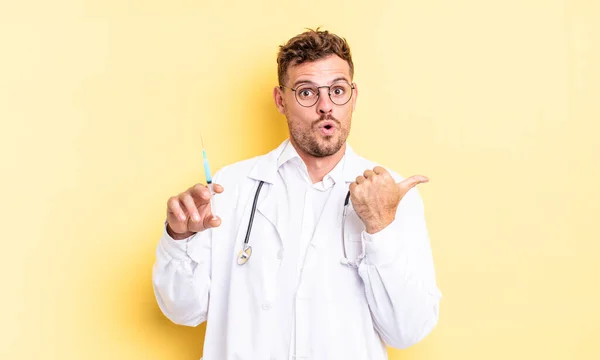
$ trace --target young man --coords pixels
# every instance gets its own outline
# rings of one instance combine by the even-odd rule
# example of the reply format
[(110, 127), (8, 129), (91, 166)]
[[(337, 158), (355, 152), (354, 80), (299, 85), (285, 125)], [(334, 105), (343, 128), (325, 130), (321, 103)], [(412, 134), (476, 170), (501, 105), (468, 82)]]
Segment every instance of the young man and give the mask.
[(359, 90), (353, 82), (353, 64), (349, 47), (345, 40), (326, 31), (311, 30), (294, 37), (281, 47), (278, 56), (279, 85), (272, 91), (276, 107), (287, 119), (290, 137), (268, 154), (223, 167), (215, 176), (214, 197), (206, 186), (199, 184), (169, 199), (165, 231), (158, 245), (153, 281), (157, 301), (163, 313), (175, 323), (191, 326), (207, 321), (204, 349), (204, 360), (256, 359), (387, 359), (385, 345), (403, 349), (423, 339), (437, 325), (441, 293), (437, 287), (422, 202), (415, 186), (428, 180), (421, 175), (405, 179), (355, 154), (346, 142)]

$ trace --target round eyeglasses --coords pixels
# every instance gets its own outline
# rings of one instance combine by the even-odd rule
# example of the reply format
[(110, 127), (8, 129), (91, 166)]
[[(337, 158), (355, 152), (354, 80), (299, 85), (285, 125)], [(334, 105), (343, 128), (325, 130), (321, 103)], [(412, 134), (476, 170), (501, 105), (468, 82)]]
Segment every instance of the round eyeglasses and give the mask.
[(344, 105), (349, 102), (352, 97), (353, 89), (356, 87), (344, 81), (340, 81), (329, 86), (318, 86), (311, 84), (302, 84), (294, 88), (288, 87), (280, 84), (280, 88), (287, 88), (293, 91), (296, 99), (299, 104), (304, 107), (311, 107), (318, 102), (320, 95), (320, 88), (327, 88), (328, 94), (332, 102), (337, 105)]

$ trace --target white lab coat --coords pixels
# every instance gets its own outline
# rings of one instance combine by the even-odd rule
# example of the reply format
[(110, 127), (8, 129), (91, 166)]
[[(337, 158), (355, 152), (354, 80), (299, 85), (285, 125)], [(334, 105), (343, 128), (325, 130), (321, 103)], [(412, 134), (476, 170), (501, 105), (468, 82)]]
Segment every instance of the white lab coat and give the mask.
[[(293, 308), (294, 327), (285, 354), (274, 352), (273, 341), (282, 337), (277, 328), (276, 295), (281, 250), (285, 250), (285, 224), (276, 207), (279, 191), (284, 187), (277, 175), (277, 158), (287, 144), (287, 139), (278, 148), (267, 154), (224, 167), (215, 174), (214, 182), (223, 185), (226, 191), (213, 197), (213, 211), (222, 218), (222, 226), (195, 235), (186, 240), (174, 241), (164, 231), (157, 248), (157, 257), (153, 269), (153, 284), (159, 308), (171, 320), (180, 325), (195, 326), (207, 320), (204, 348), (204, 360), (308, 359), (313, 360), (352, 359), (387, 360), (385, 344), (397, 348), (405, 348), (423, 339), (437, 324), (441, 294), (437, 286), (422, 202), (415, 187), (401, 201), (395, 221), (377, 234), (367, 234), (362, 223), (350, 205), (345, 227), (347, 252), (350, 259), (359, 259), (359, 269), (342, 264), (341, 226), (344, 200), (350, 184), (367, 169), (372, 169), (378, 165), (358, 156), (347, 144), (342, 180), (335, 184), (310, 242), (304, 251), (304, 260), (298, 278), (285, 280), (297, 283)], [(237, 265), (236, 260), (245, 238), (254, 195), (260, 180), (265, 181), (255, 215), (251, 235), (252, 256), (244, 266)], [(403, 178), (388, 169), (398, 183)]]

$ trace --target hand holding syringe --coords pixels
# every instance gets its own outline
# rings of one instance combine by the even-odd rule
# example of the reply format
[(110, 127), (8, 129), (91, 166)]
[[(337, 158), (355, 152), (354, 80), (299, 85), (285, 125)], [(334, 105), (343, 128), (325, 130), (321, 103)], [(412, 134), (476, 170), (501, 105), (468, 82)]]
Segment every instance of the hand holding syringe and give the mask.
[(223, 192), (224, 188), (220, 185), (212, 183), (212, 177), (205, 150), (202, 144), (202, 150), (206, 182), (206, 186), (198, 183), (184, 192), (172, 197), (168, 200), (167, 215), (167, 231), (173, 239), (178, 240), (187, 238), (195, 233), (200, 232), (212, 227), (217, 227), (221, 224), (221, 220), (218, 216), (214, 216), (212, 212), (211, 199), (213, 195)]

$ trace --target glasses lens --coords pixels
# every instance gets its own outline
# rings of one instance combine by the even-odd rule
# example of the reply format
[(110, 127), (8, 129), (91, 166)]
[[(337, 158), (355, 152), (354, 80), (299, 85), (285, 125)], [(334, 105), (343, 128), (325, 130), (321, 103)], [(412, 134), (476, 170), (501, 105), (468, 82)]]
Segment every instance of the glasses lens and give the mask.
[[(340, 82), (329, 86), (329, 95), (332, 102), (337, 105), (344, 105), (351, 99), (352, 93), (352, 86), (346, 82)], [(299, 104), (305, 107), (310, 107), (317, 103), (319, 96), (319, 87), (312, 85), (300, 85), (295, 91), (296, 98)]]
[(345, 82), (340, 82), (342, 83), (337, 83), (331, 86), (330, 91), (330, 97), (333, 103), (339, 105), (343, 105), (347, 103), (350, 99), (352, 95), (352, 90), (351, 85)]
[(309, 107), (313, 105), (317, 102), (319, 94), (319, 90), (317, 87), (313, 86), (304, 85), (297, 88), (295, 92), (296, 94), (296, 98), (300, 105), (304, 106)]

